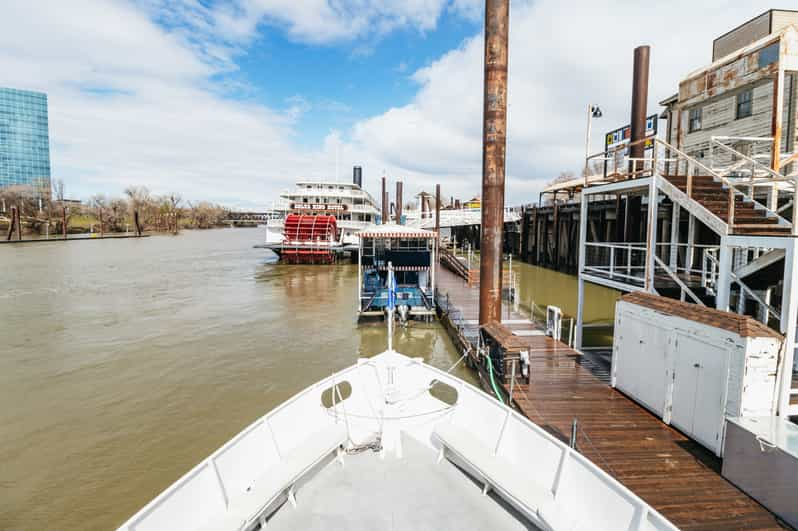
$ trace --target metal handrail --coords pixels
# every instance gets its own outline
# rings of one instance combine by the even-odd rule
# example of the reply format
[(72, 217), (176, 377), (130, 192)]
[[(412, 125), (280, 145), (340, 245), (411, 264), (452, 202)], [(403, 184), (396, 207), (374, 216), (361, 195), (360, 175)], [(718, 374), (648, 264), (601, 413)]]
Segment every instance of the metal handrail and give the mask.
[[(751, 289), (732, 271), (730, 271), (730, 277), (733, 282), (738, 284), (741, 290), (745, 293), (747, 297), (752, 299), (759, 304), (766, 308), (771, 316), (777, 320), (781, 320), (781, 312), (773, 307), (765, 301)], [(713, 270), (709, 272), (712, 277), (716, 277), (714, 270), (719, 268), (719, 259), (710, 252), (706, 252), (703, 260), (709, 261), (712, 264)], [(702, 284), (704, 284), (704, 280), (702, 278)]]
[(710, 158), (714, 161), (714, 154), (713, 150), (715, 146), (722, 148), (723, 150), (748, 162), (752, 163), (752, 165), (759, 166), (762, 171), (771, 175), (777, 179), (795, 183), (796, 179), (783, 176), (771, 168), (752, 158), (722, 143), (721, 140), (727, 138), (734, 139), (734, 137), (720, 137), (712, 136), (710, 144)]
[(670, 278), (674, 280), (679, 286), (683, 293), (688, 294), (692, 300), (701, 306), (706, 306), (684, 282), (655, 254), (654, 259), (657, 265), (666, 272)]

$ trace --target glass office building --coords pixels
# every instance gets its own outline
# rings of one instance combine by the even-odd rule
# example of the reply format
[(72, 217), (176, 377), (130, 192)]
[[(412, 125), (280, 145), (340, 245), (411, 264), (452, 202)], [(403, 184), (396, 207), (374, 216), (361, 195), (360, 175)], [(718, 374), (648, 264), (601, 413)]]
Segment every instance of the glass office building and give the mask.
[(20, 185), (39, 188), (46, 194), (50, 194), (50, 167), (47, 94), (6, 88), (0, 88), (0, 187)]

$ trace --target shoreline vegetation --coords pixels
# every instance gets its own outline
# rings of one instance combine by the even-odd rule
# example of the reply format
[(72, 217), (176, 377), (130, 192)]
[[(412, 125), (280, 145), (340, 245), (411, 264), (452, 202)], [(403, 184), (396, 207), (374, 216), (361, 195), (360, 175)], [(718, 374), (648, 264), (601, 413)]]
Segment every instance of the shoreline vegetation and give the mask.
[(122, 197), (110, 197), (103, 194), (93, 195), (86, 203), (65, 199), (63, 181), (55, 181), (52, 191), (26, 186), (13, 186), (0, 189), (0, 237), (4, 240), (21, 240), (25, 237), (47, 237), (51, 239), (80, 234), (116, 235), (121, 234), (142, 235), (146, 233), (176, 233), (184, 229), (209, 229), (223, 226), (230, 210), (220, 205), (204, 201), (196, 202), (186, 201), (178, 194), (154, 195), (144, 186), (127, 187)]

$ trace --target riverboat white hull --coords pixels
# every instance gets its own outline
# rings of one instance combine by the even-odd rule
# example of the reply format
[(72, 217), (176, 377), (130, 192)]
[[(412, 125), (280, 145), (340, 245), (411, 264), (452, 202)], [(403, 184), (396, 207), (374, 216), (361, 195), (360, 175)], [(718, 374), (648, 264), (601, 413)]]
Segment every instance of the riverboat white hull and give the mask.
[(390, 350), (341, 371), (314, 384), (253, 423), (150, 502), (118, 529), (125, 531), (175, 530), (334, 529), (459, 529), (626, 530), (672, 530), (676, 528), (661, 515), (575, 450), (490, 396), (446, 372)]

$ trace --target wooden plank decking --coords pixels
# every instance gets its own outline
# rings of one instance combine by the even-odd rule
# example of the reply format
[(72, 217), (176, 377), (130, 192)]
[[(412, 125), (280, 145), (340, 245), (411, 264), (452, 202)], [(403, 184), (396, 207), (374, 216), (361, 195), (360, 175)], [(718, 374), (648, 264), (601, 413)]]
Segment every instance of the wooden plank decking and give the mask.
[[(573, 418), (578, 420), (577, 449), (680, 527), (689, 530), (761, 529), (783, 529), (773, 515), (720, 476), (721, 462), (713, 454), (678, 431), (666, 425), (644, 408), (607, 384), (593, 360), (546, 336), (523, 336), (530, 349), (530, 384), (516, 383), (513, 399), (520, 411), (533, 421), (564, 441), (569, 441)], [(440, 268), (438, 284), (441, 293), (447, 293), (452, 304), (458, 306), (466, 319), (478, 319), (478, 287), (469, 287), (452, 273)], [(532, 324), (519, 324), (523, 317), (510, 311), (508, 328), (533, 328)]]

